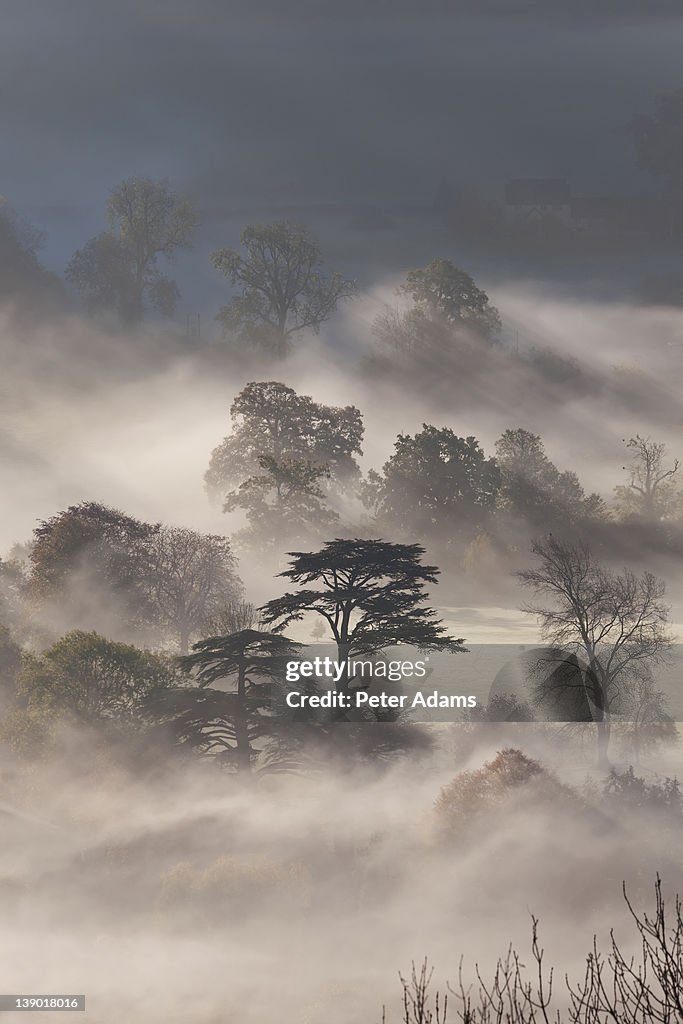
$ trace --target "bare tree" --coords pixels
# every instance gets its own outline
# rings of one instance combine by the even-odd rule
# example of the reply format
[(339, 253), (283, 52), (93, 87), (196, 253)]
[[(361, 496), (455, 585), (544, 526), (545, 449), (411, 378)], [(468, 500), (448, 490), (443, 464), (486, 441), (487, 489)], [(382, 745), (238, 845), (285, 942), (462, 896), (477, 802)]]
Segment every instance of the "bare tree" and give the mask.
[(680, 468), (679, 459), (674, 459), (672, 464), (666, 464), (666, 445), (637, 435), (624, 443), (632, 453), (629, 465), (623, 467), (629, 474), (629, 483), (625, 486), (618, 486), (615, 491), (620, 511), (625, 515), (638, 515), (652, 519), (663, 519), (669, 517), (680, 503), (680, 496), (676, 488), (676, 478)]
[(223, 603), (219, 603), (214, 614), (208, 619), (203, 628), (206, 637), (213, 636), (223, 636), (247, 630), (258, 630), (262, 627), (259, 611), (253, 603), (242, 599), (229, 598)]
[(551, 535), (545, 541), (533, 543), (532, 551), (540, 560), (540, 566), (517, 574), (523, 585), (531, 589), (545, 603), (525, 606), (524, 610), (538, 618), (543, 636), (550, 645), (584, 657), (589, 669), (576, 683), (577, 673), (565, 685), (581, 685), (585, 687), (597, 729), (598, 763), (606, 768), (612, 712), (618, 710), (620, 702), (643, 665), (651, 666), (665, 660), (674, 641), (668, 630), (668, 608), (663, 601), (665, 584), (647, 571), (638, 576), (628, 569), (619, 575), (597, 564), (587, 546), (570, 544), (556, 539)]
[(239, 597), (242, 587), (236, 572), (236, 563), (227, 538), (215, 535), (207, 535), (181, 528), (162, 527), (153, 535), (148, 544), (150, 565), (148, 581), (149, 596), (156, 618), (177, 639), (181, 654), (187, 654), (192, 637), (205, 630), (208, 624), (226, 605)]
[[(612, 931), (607, 951), (600, 950), (596, 936), (586, 958), (583, 978), (574, 983), (564, 974), (563, 996), (558, 1000), (553, 969), (545, 966), (543, 949), (540, 943), (537, 917), (532, 917), (531, 963), (528, 968), (518, 952), (510, 947), (506, 955), (498, 960), (490, 980), (475, 966), (475, 984), (466, 983), (461, 960), (457, 987), (448, 989), (455, 1003), (457, 1019), (464, 1024), (598, 1024), (679, 1024), (683, 1019), (683, 908), (679, 896), (675, 899), (673, 921), (667, 914), (661, 881), (658, 875), (655, 886), (655, 914), (637, 913), (623, 888), (624, 898), (639, 940), (640, 951), (637, 956), (624, 953)], [(418, 971), (413, 963), (411, 977), (407, 980), (400, 976), (403, 999), (402, 1024), (445, 1024), (449, 1007), (446, 995), (430, 990), (432, 972), (426, 960)], [(383, 1011), (383, 1024), (388, 1018)]]

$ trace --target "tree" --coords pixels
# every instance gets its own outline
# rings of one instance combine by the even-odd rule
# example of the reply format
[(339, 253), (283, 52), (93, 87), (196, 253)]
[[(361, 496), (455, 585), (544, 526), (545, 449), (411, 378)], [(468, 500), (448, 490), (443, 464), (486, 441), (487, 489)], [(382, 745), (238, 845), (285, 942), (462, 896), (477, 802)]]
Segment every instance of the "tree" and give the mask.
[(604, 503), (596, 493), (586, 495), (575, 473), (568, 471), (560, 472), (547, 456), (541, 437), (522, 428), (507, 429), (496, 443), (496, 454), (501, 476), (499, 507), (523, 519), (536, 528), (578, 523), (584, 519), (604, 516)]
[(448, 636), (433, 610), (425, 605), (427, 584), (436, 584), (439, 573), (438, 567), (420, 564), (424, 549), (419, 544), (396, 544), (379, 540), (335, 539), (314, 552), (291, 552), (290, 568), (278, 574), (299, 585), (301, 589), (270, 601), (262, 607), (264, 625), (276, 624), (276, 633), (310, 613), (318, 615), (326, 622), (337, 649), (337, 660), (345, 666), (337, 686), (341, 693), (349, 690), (348, 660), (354, 656), (376, 654), (389, 647), (404, 644), (427, 650), (463, 652), (463, 641)]
[(227, 332), (233, 332), (282, 356), (288, 351), (293, 336), (309, 328), (317, 333), (323, 323), (331, 317), (340, 301), (356, 294), (356, 285), (338, 273), (326, 278), (321, 271), (322, 259), (319, 246), (305, 228), (282, 222), (268, 225), (251, 225), (243, 230), (240, 239), (245, 255), (229, 249), (216, 250), (210, 257), (214, 267), (226, 276), (240, 292), (228, 305), (223, 307), (217, 317)]
[(56, 276), (45, 269), (41, 263), (39, 254), (44, 241), (44, 235), (20, 218), (0, 199), (0, 299), (24, 302), (30, 299), (33, 304), (39, 298), (46, 300), (63, 300), (64, 287)]
[(363, 490), (363, 497), (380, 522), (405, 534), (417, 535), (422, 539), (451, 540), (455, 537), (468, 538), (476, 530), (485, 526), (487, 518), (494, 510), (500, 483), (500, 473), (494, 459), (487, 459), (475, 437), (460, 438), (449, 428), (438, 428), (424, 423), (422, 431), (413, 436), (399, 434), (394, 453), (383, 467), (382, 476), (371, 470)]
[[(178, 741), (215, 756), (221, 764), (235, 767), (238, 772), (250, 772), (255, 755), (255, 743), (272, 734), (274, 722), (267, 713), (272, 704), (272, 684), (281, 678), (285, 663), (300, 651), (299, 645), (284, 637), (253, 629), (245, 629), (231, 635), (211, 637), (194, 644), (192, 654), (179, 659), (183, 669), (194, 674), (199, 687), (177, 689), (164, 693), (154, 705), (161, 720), (170, 724)], [(228, 680), (229, 691), (212, 688), (211, 683)]]
[(423, 268), (408, 272), (405, 283), (400, 287), (399, 292), (412, 298), (415, 308), (430, 319), (441, 319), (456, 327), (464, 327), (489, 338), (498, 332), (501, 326), (500, 316), (496, 308), (492, 306), (486, 293), (477, 287), (471, 276), (446, 259), (437, 258)]
[(10, 551), (8, 559), (0, 559), (0, 628), (7, 626), (13, 630), (21, 630), (25, 625), (26, 600), (28, 587), (27, 585), (26, 566), (19, 557), (16, 545), (14, 550)]
[(3, 625), (0, 625), (0, 708), (4, 709), (7, 703), (14, 699), (18, 675), (21, 666), (22, 654), (21, 648), (12, 635), (9, 629)]
[(424, 268), (408, 272), (404, 285), (398, 287), (398, 294), (403, 300), (412, 299), (412, 305), (403, 309), (387, 308), (374, 319), (372, 332), (384, 351), (405, 370), (441, 375), (446, 367), (460, 374), (465, 363), (470, 371), (476, 368), (483, 369), (483, 365), (490, 357), (490, 344), (496, 340), (501, 324), (499, 313), (490, 303), (487, 294), (478, 288), (470, 276), (445, 259), (436, 259)]
[(231, 601), (236, 601), (242, 590), (242, 584), (236, 573), (236, 562), (226, 537), (204, 534), (185, 528), (161, 527), (148, 536), (146, 547), (149, 568), (146, 589), (155, 622), (177, 641), (181, 654), (187, 654), (190, 640), (205, 629), (215, 615)]
[(261, 626), (259, 613), (254, 604), (246, 600), (232, 598), (218, 606), (215, 612), (205, 626), (205, 636), (217, 636), (235, 633), (248, 629), (257, 629)]
[(101, 612), (108, 618), (114, 611), (128, 626), (135, 626), (148, 620), (147, 576), (148, 572), (147, 545), (159, 526), (144, 523), (120, 511), (96, 502), (81, 502), (43, 521), (35, 528), (29, 556), (30, 570), (28, 585), (33, 599), (40, 604), (51, 602), (59, 617), (82, 623)]
[(228, 491), (240, 486), (263, 470), (262, 459), (270, 459), (281, 465), (288, 462), (327, 468), (331, 485), (346, 487), (359, 476), (359, 468), (353, 455), (362, 454), (363, 425), (361, 413), (355, 406), (333, 407), (314, 402), (310, 396), (297, 394), (293, 389), (279, 382), (250, 382), (235, 399), (231, 407), (232, 431), (212, 453), (209, 468), (205, 476), (206, 486), (210, 497), (223, 499)]
[[(432, 973), (426, 960), (419, 971), (414, 966), (409, 981), (399, 974), (402, 991), (402, 1024), (446, 1024), (449, 1009), (455, 1001), (456, 1019), (465, 1024), (536, 1024), (565, 1021), (575, 1024), (677, 1024), (683, 1017), (683, 903), (678, 895), (673, 902), (673, 912), (667, 910), (661, 879), (657, 876), (655, 887), (655, 908), (653, 913), (636, 913), (623, 885), (624, 899), (633, 928), (633, 939), (623, 948), (612, 930), (605, 950), (595, 935), (577, 980), (573, 982), (565, 972), (546, 968), (536, 917), (531, 917), (531, 955), (529, 959), (509, 945), (507, 954), (494, 965), (488, 976), (476, 966), (473, 984), (464, 976), (461, 962), (458, 983), (444, 996), (430, 991)], [(556, 977), (563, 977), (559, 998)]]
[(318, 482), (329, 477), (329, 469), (302, 460), (286, 459), (278, 461), (268, 456), (262, 456), (259, 460), (262, 472), (245, 480), (239, 488), (226, 496), (224, 511), (245, 510), (249, 528), (238, 532), (237, 539), (246, 545), (267, 548), (305, 541), (312, 534), (319, 534), (338, 520), (338, 514), (326, 507), (326, 496)]
[(82, 294), (86, 309), (92, 314), (104, 311), (115, 311), (124, 324), (134, 324), (142, 315), (141, 298), (136, 289), (130, 254), (125, 244), (111, 233), (103, 232), (88, 241), (85, 246), (74, 254), (65, 271), (65, 278)]
[(637, 435), (624, 442), (632, 454), (629, 466), (622, 467), (629, 473), (629, 484), (618, 486), (615, 490), (619, 511), (623, 517), (641, 517), (651, 520), (666, 520), (681, 510), (681, 494), (677, 487), (677, 477), (680, 467), (679, 459), (674, 459), (672, 463), (666, 464), (666, 445)]
[(126, 722), (132, 722), (150, 696), (177, 683), (177, 671), (170, 660), (127, 644), (117, 643), (92, 632), (74, 631), (61, 639), (39, 655), (25, 653), (18, 679), (18, 693), (29, 706), (91, 723), (110, 719)]
[(203, 631), (210, 620), (226, 602), (239, 598), (242, 587), (227, 537), (205, 535), (192, 530), (145, 523), (96, 502), (82, 502), (41, 523), (34, 532), (29, 585), (35, 600), (51, 607), (58, 621), (72, 629), (74, 625), (111, 629), (114, 621), (144, 637), (152, 630), (155, 640), (173, 638), (185, 654), (192, 637)]
[(680, 738), (676, 724), (668, 712), (668, 700), (663, 691), (657, 689), (650, 671), (646, 665), (644, 671), (637, 673), (620, 707), (622, 720), (621, 738), (626, 748), (632, 752), (636, 764), (640, 764), (641, 754), (660, 745), (679, 743)]
[(581, 656), (587, 661), (588, 671), (577, 681), (576, 674), (554, 675), (554, 679), (564, 679), (566, 683), (585, 687), (596, 722), (598, 761), (601, 767), (606, 768), (612, 713), (620, 710), (620, 705), (637, 675), (644, 667), (659, 664), (667, 658), (674, 640), (668, 632), (668, 607), (663, 603), (665, 584), (648, 572), (637, 575), (627, 569), (619, 575), (597, 564), (587, 546), (582, 544), (574, 546), (550, 536), (544, 541), (535, 542), (531, 550), (540, 560), (540, 566), (517, 574), (522, 584), (550, 603), (526, 606), (524, 610), (538, 618), (543, 636), (554, 646)]
[(174, 309), (179, 293), (176, 283), (162, 274), (158, 267), (158, 258), (172, 259), (179, 249), (187, 248), (192, 244), (198, 221), (197, 215), (189, 201), (177, 195), (166, 181), (156, 181), (143, 177), (130, 177), (111, 190), (106, 211), (111, 230), (90, 240), (83, 249), (77, 251), (66, 270), (66, 277), (83, 293), (91, 309), (115, 309), (125, 321), (133, 322), (143, 317), (146, 301), (159, 312), (170, 315)]

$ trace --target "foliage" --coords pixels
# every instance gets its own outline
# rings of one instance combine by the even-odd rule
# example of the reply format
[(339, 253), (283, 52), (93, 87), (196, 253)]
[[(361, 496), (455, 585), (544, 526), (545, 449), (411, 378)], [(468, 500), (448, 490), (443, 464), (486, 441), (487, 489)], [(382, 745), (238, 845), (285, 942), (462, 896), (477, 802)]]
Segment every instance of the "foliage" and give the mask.
[(211, 498), (223, 498), (227, 491), (240, 486), (264, 469), (260, 460), (267, 457), (280, 466), (287, 463), (325, 467), (333, 484), (344, 485), (356, 479), (359, 472), (354, 456), (361, 453), (363, 426), (361, 414), (355, 406), (333, 407), (314, 402), (310, 396), (300, 395), (281, 382), (250, 382), (236, 398), (231, 407), (232, 431), (212, 453), (210, 465), (205, 477), (207, 489)]
[(197, 216), (190, 203), (173, 192), (168, 183), (141, 177), (130, 177), (111, 190), (107, 206), (107, 215), (111, 230), (100, 234), (75, 253), (66, 270), (66, 277), (84, 296), (89, 310), (114, 310), (124, 322), (134, 323), (144, 315), (146, 305), (167, 316), (173, 313), (179, 294), (177, 284), (159, 271), (158, 262), (160, 256), (170, 260), (177, 251), (191, 245), (198, 222)]
[(226, 496), (224, 512), (245, 509), (248, 528), (237, 533), (236, 539), (246, 545), (264, 549), (308, 540), (312, 534), (319, 536), (338, 521), (338, 515), (326, 506), (326, 495), (318, 482), (329, 477), (327, 468), (299, 460), (286, 459), (278, 461), (266, 455), (259, 459), (262, 472), (245, 480), (239, 488)]
[(446, 259), (437, 258), (423, 268), (410, 271), (399, 291), (412, 298), (415, 308), (429, 318), (441, 318), (452, 325), (467, 328), (488, 338), (500, 330), (501, 323), (498, 311), (491, 305), (485, 292), (477, 287), (470, 275)]
[(39, 255), (44, 239), (43, 234), (21, 219), (5, 204), (0, 209), (0, 264), (2, 271), (0, 278), (0, 299), (30, 299), (34, 304), (37, 297), (62, 299), (63, 286), (57, 277), (45, 269), (41, 263)]
[(663, 813), (683, 820), (683, 800), (677, 778), (668, 778), (650, 781), (635, 775), (633, 766), (629, 766), (625, 771), (620, 772), (612, 768), (604, 782), (603, 791), (607, 802), (622, 809), (646, 811), (657, 814)]
[[(270, 601), (262, 608), (264, 624), (276, 624), (276, 632), (311, 613), (321, 616), (326, 623), (337, 646), (338, 660), (345, 662), (350, 656), (375, 654), (389, 647), (403, 644), (415, 646), (421, 650), (463, 651), (462, 641), (448, 636), (433, 610), (425, 605), (427, 584), (436, 584), (439, 568), (420, 562), (425, 550), (418, 544), (395, 544), (380, 540), (334, 539), (315, 552), (290, 552), (290, 568), (279, 574), (302, 588)], [(349, 688), (346, 672), (338, 683), (341, 690)]]
[(29, 554), (30, 567), (29, 586), (34, 599), (40, 602), (53, 598), (73, 604), (74, 617), (78, 617), (79, 603), (92, 601), (92, 591), (114, 596), (127, 611), (128, 622), (132, 625), (146, 619), (148, 614), (145, 588), (147, 569), (145, 554), (146, 545), (159, 526), (146, 524), (120, 511), (95, 502), (81, 502), (41, 522), (34, 530), (34, 538)]
[(114, 642), (91, 632), (74, 631), (59, 640), (40, 655), (24, 654), (18, 680), (18, 695), (28, 706), (90, 723), (108, 719), (131, 723), (135, 720), (143, 704), (151, 695), (170, 687), (178, 681), (177, 670), (168, 659), (126, 644)]
[(242, 585), (236, 573), (236, 563), (227, 538), (218, 535), (206, 534), (183, 528), (162, 527), (150, 534), (146, 544), (146, 555), (149, 567), (146, 589), (157, 627), (175, 639), (182, 654), (186, 654), (191, 638), (205, 630), (212, 619), (228, 602), (236, 600), (241, 595)]
[[(245, 629), (231, 635), (210, 637), (194, 645), (192, 654), (178, 660), (185, 671), (194, 673), (198, 686), (178, 688), (164, 692), (150, 702), (150, 711), (156, 720), (167, 725), (179, 744), (213, 756), (220, 765), (248, 773), (257, 755), (257, 743), (272, 735), (277, 724), (268, 713), (272, 704), (272, 684), (281, 679), (286, 661), (296, 655), (300, 649), (293, 641), (264, 631)], [(226, 680), (231, 690), (213, 688), (211, 684)]]
[(235, 633), (248, 629), (260, 629), (260, 614), (254, 604), (244, 599), (231, 599), (218, 604), (214, 614), (210, 617), (205, 626), (206, 637), (224, 635)]
[(537, 761), (515, 748), (505, 748), (480, 768), (459, 773), (452, 782), (443, 788), (435, 806), (436, 823), (439, 834), (445, 841), (459, 840), (471, 834), (477, 822), (485, 828), (489, 827), (491, 815), (513, 807), (517, 813), (523, 807), (531, 809), (542, 805), (560, 807), (579, 800), (575, 794)]
[(59, 603), (63, 616), (77, 622), (91, 620), (97, 605), (104, 604), (108, 613), (121, 618), (127, 626), (144, 634), (152, 629), (158, 639), (172, 638), (185, 653), (192, 637), (203, 631), (210, 620), (225, 603), (241, 596), (242, 585), (236, 573), (236, 561), (225, 536), (203, 534), (188, 529), (143, 523), (119, 511), (94, 502), (83, 502), (51, 517), (36, 528), (30, 554), (31, 570), (29, 584), (35, 599), (41, 603), (51, 599)]
[(501, 476), (499, 503), (500, 509), (521, 517), (537, 528), (559, 523), (575, 523), (593, 517), (602, 517), (604, 513), (603, 502), (597, 494), (586, 495), (575, 473), (568, 471), (560, 472), (546, 455), (541, 437), (521, 428), (507, 429), (496, 443), (496, 455)]
[(27, 595), (27, 578), (24, 564), (17, 557), (10, 557), (4, 560), (0, 559), (0, 624), (14, 630), (19, 630), (24, 624), (26, 599)]
[(65, 270), (65, 279), (81, 293), (86, 310), (92, 314), (103, 312), (115, 312), (124, 324), (134, 324), (142, 314), (140, 299), (135, 283), (130, 252), (122, 241), (109, 232), (103, 232), (88, 241), (83, 247), (75, 252)]
[(210, 256), (214, 267), (222, 273), (240, 290), (238, 295), (220, 311), (217, 318), (228, 333), (236, 333), (245, 339), (281, 356), (286, 354), (293, 336), (308, 328), (318, 332), (322, 324), (331, 317), (340, 301), (356, 294), (355, 284), (337, 273), (327, 278), (322, 272), (322, 258), (319, 246), (305, 228), (282, 222), (267, 225), (251, 225), (243, 230), (240, 240), (245, 255), (229, 249), (220, 249)]
[(363, 489), (364, 502), (373, 509), (379, 522), (406, 534), (418, 535), (421, 539), (468, 538), (485, 526), (487, 518), (494, 510), (500, 483), (500, 473), (494, 459), (488, 459), (474, 437), (460, 438), (449, 428), (437, 428), (424, 423), (422, 431), (413, 436), (399, 434), (394, 453), (383, 467), (381, 476), (372, 470)]
[(490, 304), (487, 294), (477, 287), (470, 276), (445, 259), (436, 259), (423, 269), (410, 271), (398, 291), (399, 297), (412, 299), (412, 304), (406, 309), (397, 310), (387, 307), (373, 320), (372, 333), (380, 344), (380, 361), (388, 355), (392, 365), (423, 374), (440, 375), (447, 369), (461, 373), (464, 363), (470, 369), (481, 364), (482, 354), (490, 353), (490, 344), (482, 347), (482, 341), (490, 343), (496, 340), (501, 327), (499, 312)]
[(17, 677), (21, 664), (21, 647), (14, 639), (8, 628), (0, 625), (0, 692), (4, 695), (13, 695), (15, 690)]

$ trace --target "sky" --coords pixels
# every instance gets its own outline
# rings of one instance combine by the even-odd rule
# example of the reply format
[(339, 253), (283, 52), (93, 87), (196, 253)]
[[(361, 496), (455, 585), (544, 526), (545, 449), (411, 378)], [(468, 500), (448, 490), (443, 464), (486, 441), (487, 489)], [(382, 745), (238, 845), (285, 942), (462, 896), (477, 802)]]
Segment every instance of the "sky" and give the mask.
[(630, 191), (648, 187), (648, 178), (636, 169), (629, 141), (619, 129), (635, 110), (650, 110), (655, 96), (678, 86), (683, 17), (666, 14), (667, 4), (624, 6), (628, 16), (582, 14), (583, 5), (549, 5), (552, 13), (510, 15), (534, 4), (508, 4), (507, 15), (467, 13), (495, 10), (495, 3), (453, 5), (402, 3), (390, 10), (378, 0), (365, 7), (299, 1), (285, 4), (145, 2), (5, 0), (0, 48), (0, 99), (5, 136), (0, 192), (50, 234), (47, 253), (53, 265), (101, 226), (108, 189), (130, 173), (167, 177), (215, 215), (218, 211), (271, 203), (318, 202), (428, 203), (440, 178), (477, 182), (485, 193), (499, 196), (509, 176), (567, 176), (577, 192)]

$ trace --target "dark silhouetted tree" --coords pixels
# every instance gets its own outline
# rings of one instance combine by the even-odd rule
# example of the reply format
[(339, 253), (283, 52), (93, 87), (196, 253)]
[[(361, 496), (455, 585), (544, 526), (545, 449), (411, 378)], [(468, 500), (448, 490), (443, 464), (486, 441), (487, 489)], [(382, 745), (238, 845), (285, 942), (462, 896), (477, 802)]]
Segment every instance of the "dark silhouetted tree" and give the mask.
[(251, 225), (244, 229), (240, 239), (244, 254), (228, 249), (221, 249), (210, 255), (214, 267), (226, 276), (240, 292), (229, 304), (221, 309), (217, 318), (228, 333), (234, 333), (281, 356), (289, 350), (293, 336), (306, 329), (317, 332), (323, 323), (331, 317), (340, 301), (355, 295), (356, 285), (338, 273), (328, 277), (322, 273), (322, 258), (319, 246), (305, 228), (282, 222), (268, 225)]
[[(335, 539), (316, 552), (291, 552), (290, 568), (279, 574), (298, 585), (299, 589), (267, 603), (262, 609), (264, 625), (276, 624), (276, 632), (312, 613), (323, 618), (337, 647), (337, 660), (347, 663), (352, 656), (376, 654), (389, 647), (405, 644), (426, 650), (463, 652), (463, 641), (450, 637), (432, 609), (426, 606), (426, 586), (437, 582), (439, 568), (420, 562), (425, 550), (418, 544), (393, 544), (381, 540)], [(348, 691), (349, 677), (346, 671), (337, 685), (340, 691)]]
[[(165, 693), (151, 705), (156, 717), (169, 725), (178, 742), (213, 756), (224, 766), (233, 767), (239, 772), (249, 772), (262, 740), (270, 738), (278, 725), (271, 714), (273, 684), (283, 679), (285, 663), (300, 652), (300, 646), (284, 637), (252, 629), (245, 629), (231, 635), (211, 637), (194, 644), (192, 653), (179, 661), (184, 670), (194, 673), (198, 686), (179, 688)], [(223, 682), (230, 689), (216, 689), (210, 684)]]

